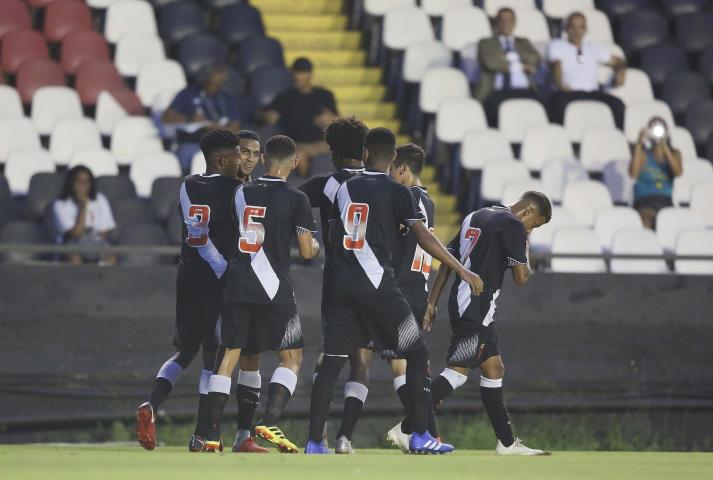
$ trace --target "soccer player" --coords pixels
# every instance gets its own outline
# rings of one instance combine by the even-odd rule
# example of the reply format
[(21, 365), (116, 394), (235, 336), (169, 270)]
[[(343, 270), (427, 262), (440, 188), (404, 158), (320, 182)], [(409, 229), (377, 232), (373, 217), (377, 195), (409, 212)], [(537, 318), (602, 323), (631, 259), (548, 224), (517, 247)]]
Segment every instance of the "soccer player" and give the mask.
[[(336, 171), (328, 174), (314, 176), (298, 188), (308, 196), (312, 206), (320, 209), (322, 229), (326, 231), (337, 190), (343, 182), (364, 171), (363, 163), (364, 143), (368, 128), (363, 122), (353, 117), (348, 118), (340, 118), (331, 122), (325, 132), (325, 140), (331, 150), (331, 159)], [(350, 355), (350, 376), (344, 388), (345, 398), (341, 425), (335, 444), (335, 453), (354, 453), (351, 443), (352, 435), (368, 394), (368, 372), (373, 354), (371, 349), (361, 348), (354, 354)], [(333, 281), (333, 271), (332, 249), (327, 241), (324, 246), (325, 258), (321, 306), (323, 334), (326, 325), (325, 310), (325, 303), (329, 294), (329, 287)], [(316, 377), (322, 360), (321, 354), (314, 372)]]
[(253, 182), (240, 186), (234, 194), (235, 220), (238, 232), (237, 244), (239, 252), (230, 265), (219, 327), (221, 346), (225, 348), (224, 356), (209, 381), (209, 391), (211, 430), (206, 439), (205, 448), (208, 452), (222, 449), (220, 425), (222, 414), (230, 393), (231, 376), (238, 363), (243, 348), (255, 355), (270, 350), (279, 352), (280, 365), (275, 371), (270, 382), (265, 415), (254, 431), (284, 452), (297, 453), (297, 447), (287, 439), (277, 425), (287, 403), (294, 392), (302, 359), (302, 333), (289, 272), (290, 248), (296, 235), (300, 255), (306, 259), (314, 258), (319, 252), (319, 245), (311, 234), (316, 228), (309, 201), (305, 195), (286, 183), (286, 179), (298, 164), (295, 142), (288, 137), (279, 135), (269, 139), (265, 146), (264, 158), (267, 174)]
[(149, 451), (155, 447), (155, 421), (156, 411), (168, 396), (182, 372), (186, 369), (202, 348), (203, 369), (200, 377), (198, 419), (197, 425), (189, 444), (190, 451), (200, 451), (203, 446), (202, 432), (207, 428), (207, 408), (208, 382), (211, 375), (218, 347), (215, 336), (216, 323), (219, 316), (228, 259), (232, 257), (234, 238), (233, 222), (230, 213), (230, 202), (234, 191), (240, 182), (236, 180), (239, 164), (239, 137), (227, 130), (216, 130), (205, 135), (200, 142), (206, 161), (206, 173), (190, 176), (181, 184), (179, 198), (180, 210), (184, 220), (180, 261), (177, 276), (176, 324), (174, 342), (176, 354), (163, 364), (158, 373), (147, 401), (139, 406), (136, 413), (136, 432), (139, 443)]
[[(496, 453), (500, 455), (545, 455), (544, 451), (529, 448), (513, 435), (508, 412), (503, 399), (502, 381), (505, 369), (499, 350), (498, 338), (495, 329), (496, 303), (506, 270), (512, 268), (512, 278), (518, 286), (524, 285), (530, 274), (527, 239), (532, 230), (551, 221), (551, 205), (547, 196), (539, 192), (528, 191), (511, 207), (496, 206), (481, 209), (470, 214), (464, 219), (459, 233), (449, 244), (449, 250), (460, 258), (465, 267), (481, 276), (486, 287), (481, 296), (470, 295), (467, 284), (456, 279), (451, 289), (448, 306), (452, 333), (446, 368), (433, 382), (431, 391), (434, 404), (439, 405), (456, 389), (465, 383), (470, 369), (479, 367), (481, 372), (480, 383), (481, 398), (497, 438)], [(436, 315), (436, 305), (450, 273), (450, 267), (445, 265), (440, 268), (431, 291), (423, 327), (429, 330)]]
[(408, 415), (414, 432), (410, 441), (410, 450), (419, 453), (445, 453), (453, 450), (453, 446), (439, 443), (427, 432), (425, 383), (428, 354), (415, 318), (397, 284), (392, 264), (393, 255), (400, 242), (400, 226), (409, 227), (424, 250), (456, 270), (476, 295), (483, 289), (481, 279), (458, 262), (425, 226), (424, 218), (408, 188), (397, 183), (386, 174), (395, 154), (395, 135), (387, 129), (375, 127), (366, 136), (366, 169), (364, 173), (347, 181), (338, 189), (330, 221), (329, 240), (333, 249), (334, 275), (326, 306), (326, 325), (323, 362), (312, 388), (309, 440), (304, 453), (329, 453), (323, 442), (323, 431), (331, 400), (333, 385), (348, 357), (371, 339), (383, 356), (403, 355), (407, 361)]

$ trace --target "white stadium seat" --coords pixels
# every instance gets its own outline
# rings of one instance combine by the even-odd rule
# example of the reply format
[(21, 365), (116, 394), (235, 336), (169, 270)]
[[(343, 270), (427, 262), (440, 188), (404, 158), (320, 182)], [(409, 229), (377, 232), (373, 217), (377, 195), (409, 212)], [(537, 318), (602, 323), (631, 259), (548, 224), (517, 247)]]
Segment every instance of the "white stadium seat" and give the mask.
[(24, 116), (24, 113), (20, 97), (16, 89), (6, 85), (0, 85), (0, 119), (9, 118), (20, 118)]
[(133, 117), (127, 117), (119, 121), (114, 129), (111, 140), (111, 150), (120, 165), (125, 164), (130, 164), (136, 155), (148, 151), (153, 152), (163, 150), (162, 144), (158, 138), (158, 131), (152, 122), (146, 117), (131, 116)]
[(432, 25), (428, 16), (422, 9), (415, 7), (402, 7), (388, 10), (384, 16), (383, 29), (383, 42), (385, 47), (396, 50), (404, 50), (410, 45), (423, 41), (435, 39)]
[(549, 222), (533, 230), (529, 236), (529, 241), (532, 252), (537, 254), (548, 253), (551, 251), (553, 239), (554, 235), (558, 228), (565, 226), (578, 226), (576, 218), (572, 212), (562, 207), (556, 206), (552, 206), (552, 218)]
[[(600, 64), (597, 68), (597, 78), (598, 82), (601, 86), (610, 87), (613, 79), (613, 69), (605, 64)], [(612, 43), (605, 43), (601, 45), (609, 51), (610, 55), (626, 59), (626, 55), (622, 48), (616, 44)]]
[[(613, 236), (611, 254), (638, 254), (663, 255), (663, 250), (659, 243), (655, 233), (653, 231), (639, 227), (631, 227), (620, 231)], [(612, 273), (631, 273), (648, 274), (667, 273), (668, 269), (664, 259), (611, 259), (610, 266)]]
[[(551, 251), (554, 254), (560, 253), (565, 254), (602, 254), (602, 250), (597, 237), (594, 231), (588, 228), (579, 226), (560, 226), (553, 235)], [(554, 257), (551, 261), (551, 269), (555, 272), (582, 273), (602, 273), (606, 272), (606, 265), (604, 259), (559, 258)]]
[(104, 135), (111, 135), (117, 123), (122, 119), (128, 116), (128, 114), (124, 109), (114, 98), (109, 92), (103, 91), (99, 94), (95, 112), (95, 119), (100, 131)]
[[(587, 23), (587, 30), (586, 39), (605, 45), (614, 44), (614, 37), (609, 19), (605, 13), (599, 10), (593, 8), (585, 9), (580, 9), (572, 8), (568, 14), (565, 17), (576, 10), (581, 12), (585, 16)], [(563, 0), (565, 1), (569, 3), (569, 0)], [(563, 31), (563, 37), (565, 34)]]
[(436, 137), (439, 141), (449, 143), (458, 143), (462, 142), (467, 132), (471, 130), (487, 128), (487, 123), (482, 105), (478, 101), (468, 98), (462, 99), (451, 99), (445, 100), (439, 105), (436, 116)]
[(697, 160), (698, 158), (694, 141), (692, 136), (688, 129), (676, 126), (668, 129), (672, 146), (680, 151), (681, 157), (683, 162), (687, 162), (689, 160)]
[(592, 0), (543, 0), (542, 6), (544, 14), (549, 18), (558, 19), (564, 19), (571, 13), (574, 11), (581, 11), (595, 8), (594, 1)]
[(442, 43), (436, 40), (427, 40), (407, 46), (404, 54), (402, 76), (405, 81), (415, 83), (420, 83), (427, 71), (431, 69), (438, 68), (449, 67), (452, 60), (452, 54), (448, 48)]
[(184, 71), (180, 64), (174, 60), (164, 60), (160, 61), (150, 62), (143, 63), (138, 72), (136, 83), (136, 92), (142, 103), (146, 107), (150, 107), (158, 94), (162, 92), (170, 92), (174, 94), (186, 87), (187, 83)]
[(460, 70), (453, 68), (438, 68), (427, 71), (423, 78), (420, 89), (419, 105), (421, 110), (426, 113), (436, 113), (439, 106), (444, 100), (451, 99), (465, 99), (470, 97), (470, 91), (468, 82), (465, 76)]
[(659, 242), (663, 248), (668, 253), (674, 252), (678, 235), (682, 232), (689, 229), (705, 229), (706, 227), (704, 220), (698, 213), (690, 209), (684, 208), (667, 207), (658, 211), (656, 218), (656, 231)]
[(549, 27), (546, 19), (543, 13), (539, 10), (535, 8), (516, 8), (516, 23), (514, 33), (515, 37), (523, 37), (528, 39), (535, 44), (543, 44), (548, 43), (551, 39)]
[(459, 8), (450, 10), (444, 14), (442, 26), (442, 39), (445, 45), (452, 50), (458, 51), (469, 45), (474, 45), (482, 39), (492, 36), (492, 30), (490, 22), (483, 9), (472, 7)]
[(529, 179), (530, 175), (526, 167), (519, 161), (504, 159), (506, 160), (494, 160), (486, 164), (483, 170), (481, 180), (481, 195), (484, 199), (492, 201), (499, 200), (502, 192), (503, 187), (507, 181), (519, 179)]
[(45, 135), (50, 134), (55, 125), (60, 119), (79, 118), (83, 118), (83, 112), (79, 96), (75, 90), (68, 87), (52, 86), (50, 87), (43, 87), (35, 91), (32, 102), (31, 111), (31, 116), (40, 134)]
[(128, 32), (121, 36), (116, 46), (114, 61), (119, 72), (122, 76), (133, 77), (137, 76), (142, 65), (148, 62), (156, 62), (166, 59), (162, 40), (157, 35), (144, 32)]
[(552, 124), (548, 125), (531, 126), (526, 132), (522, 144), (522, 148), (520, 156), (522, 160), (529, 169), (535, 171), (540, 171), (545, 163), (550, 160), (557, 159), (567, 159), (575, 157), (573, 148), (566, 131), (563, 126)]
[(566, 108), (564, 118), (564, 126), (571, 141), (577, 143), (581, 141), (586, 130), (590, 128), (612, 129), (616, 129), (614, 118), (611, 110), (605, 103), (596, 101), (586, 100), (577, 100), (569, 103)]
[(584, 130), (580, 144), (580, 148), (579, 157), (582, 164), (588, 172), (601, 172), (606, 164), (613, 160), (626, 160), (628, 163), (631, 157), (631, 152), (627, 140), (623, 133), (615, 128), (601, 128), (595, 127)]
[(37, 173), (51, 173), (56, 171), (55, 163), (50, 154), (46, 150), (39, 148), (21, 148), (13, 150), (5, 164), (4, 174), (13, 195), (23, 195), (27, 194), (32, 176)]
[(126, 0), (87, 0), (87, 5), (94, 9), (105, 9), (107, 8), (114, 3), (122, 2), (123, 1), (128, 1)]
[(590, 179), (587, 173), (580, 163), (573, 159), (552, 159), (544, 164), (540, 173), (540, 178), (548, 192), (552, 201), (557, 202), (561, 202), (565, 185), (571, 182)]
[(499, 128), (507, 140), (513, 143), (521, 143), (528, 128), (539, 125), (548, 125), (549, 122), (546, 111), (541, 103), (532, 99), (510, 99), (501, 103), (498, 110)]
[(421, 7), (430, 17), (440, 17), (449, 11), (458, 8), (472, 6), (472, 0), (421, 0)]
[(635, 181), (630, 177), (629, 170), (630, 160), (612, 160), (604, 165), (602, 172), (602, 179), (604, 183), (609, 191), (613, 201), (618, 204), (633, 205), (633, 192)]
[(191, 161), (190, 172), (191, 175), (199, 174), (205, 172), (206, 168), (205, 158), (202, 151), (198, 150), (193, 156)]
[(497, 129), (481, 129), (467, 132), (461, 146), (461, 164), (465, 169), (474, 170), (480, 170), (489, 162), (495, 160), (509, 160), (513, 158), (513, 153), (509, 143)]
[(619, 231), (628, 228), (633, 227), (644, 228), (638, 211), (628, 207), (612, 207), (599, 210), (595, 216), (594, 225), (594, 229), (600, 241), (600, 244), (604, 251), (610, 251), (614, 235)]
[(416, 6), (416, 0), (365, 0), (364, 5), (366, 13), (373, 16), (382, 16), (390, 9), (401, 7), (409, 7)]
[(645, 100), (627, 104), (625, 114), (624, 125), (624, 129), (627, 139), (630, 143), (636, 143), (638, 139), (641, 129), (646, 127), (650, 119), (655, 116), (661, 117), (670, 126), (675, 125), (672, 113), (668, 105), (664, 102), (660, 100)]
[(4, 163), (7, 159), (13, 150), (21, 148), (40, 148), (41, 145), (39, 135), (34, 123), (30, 119), (23, 117), (18, 118), (4, 118), (0, 119), (0, 163)]
[[(687, 230), (682, 232), (678, 235), (675, 250), (675, 255), (700, 255), (713, 256), (713, 230)], [(674, 266), (675, 272), (683, 274), (700, 274), (713, 275), (713, 260), (676, 260)]]
[(690, 208), (701, 216), (707, 227), (713, 227), (713, 209), (710, 207), (713, 206), (713, 181), (708, 181), (704, 182), (700, 182), (694, 185), (691, 194)]
[(601, 182), (589, 180), (584, 180), (567, 183), (564, 188), (562, 199), (562, 206), (572, 211), (581, 225), (592, 226), (596, 215), (600, 210), (613, 206), (610, 194), (606, 187)]
[(123, 34), (129, 32), (143, 32), (158, 35), (158, 31), (153, 9), (150, 3), (146, 1), (132, 0), (128, 0), (111, 4), (107, 9), (104, 27), (104, 35), (108, 42), (113, 43), (117, 43)]
[(137, 195), (144, 198), (150, 197), (153, 184), (157, 178), (166, 177), (180, 177), (182, 173), (179, 162), (175, 155), (169, 152), (147, 152), (137, 156), (131, 166), (130, 171), (130, 177), (136, 187)]
[(94, 121), (89, 118), (84, 117), (75, 119), (64, 119), (57, 122), (54, 127), (50, 137), (49, 150), (57, 165), (67, 165), (73, 153), (76, 149), (88, 147), (101, 148), (102, 144), (100, 133)]
[(696, 159), (683, 163), (683, 171), (681, 175), (674, 178), (672, 198), (674, 205), (680, 206), (690, 204), (691, 198), (691, 192), (695, 184), (699, 182), (713, 181), (713, 166), (709, 161)]
[(609, 93), (621, 99), (627, 107), (632, 104), (645, 101), (650, 101), (654, 100), (653, 89), (648, 75), (642, 70), (631, 68), (626, 69), (624, 84), (620, 86), (611, 89)]
[(69, 161), (68, 168), (78, 165), (83, 165), (90, 169), (95, 176), (113, 176), (119, 173), (118, 165), (115, 158), (111, 152), (102, 148), (82, 148), (74, 151)]
[(521, 8), (532, 9), (536, 8), (535, 0), (484, 0), (484, 9), (489, 17), (495, 17), (499, 9), (507, 7), (516, 10)]
[(510, 179), (504, 183), (499, 201), (504, 205), (511, 205), (518, 201), (521, 198), (522, 194), (528, 191), (536, 191), (541, 192), (547, 195), (545, 187), (541, 181), (533, 178), (524, 178), (520, 179)]

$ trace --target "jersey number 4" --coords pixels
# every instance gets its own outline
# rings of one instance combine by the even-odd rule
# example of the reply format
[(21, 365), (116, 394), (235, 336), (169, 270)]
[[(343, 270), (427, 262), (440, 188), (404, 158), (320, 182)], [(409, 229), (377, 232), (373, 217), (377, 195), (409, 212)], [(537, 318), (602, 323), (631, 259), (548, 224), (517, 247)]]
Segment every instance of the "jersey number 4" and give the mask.
[(209, 238), (210, 207), (207, 205), (191, 205), (188, 211), (187, 220), (191, 222), (189, 225), (187, 222), (187, 233), (186, 244), (192, 247), (202, 247), (208, 244)]
[(241, 237), (239, 241), (239, 250), (244, 253), (257, 253), (263, 245), (265, 234), (265, 229), (263, 224), (255, 221), (256, 218), (265, 218), (266, 207), (250, 206), (246, 206), (243, 211), (240, 227), (240, 233)]
[(346, 219), (344, 227), (347, 234), (343, 236), (343, 245), (346, 250), (360, 250), (364, 247), (369, 213), (369, 205), (362, 203), (350, 203), (347, 208)]

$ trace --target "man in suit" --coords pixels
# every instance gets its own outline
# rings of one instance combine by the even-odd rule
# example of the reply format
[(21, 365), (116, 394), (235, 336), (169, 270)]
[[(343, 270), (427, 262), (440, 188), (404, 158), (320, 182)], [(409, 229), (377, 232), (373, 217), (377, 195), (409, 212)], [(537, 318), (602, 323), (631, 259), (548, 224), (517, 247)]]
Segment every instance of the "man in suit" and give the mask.
[(498, 110), (501, 103), (507, 99), (516, 98), (527, 98), (538, 99), (536, 88), (533, 76), (537, 70), (540, 60), (540, 55), (529, 40), (525, 38), (514, 37), (513, 33), (516, 20), (515, 12), (510, 8), (503, 8), (498, 11), (495, 20), (495, 35), (480, 41), (478, 45), (478, 58), (481, 70), (479, 83), (476, 88), (475, 97), (483, 103), (488, 122), (493, 128), (498, 126)]

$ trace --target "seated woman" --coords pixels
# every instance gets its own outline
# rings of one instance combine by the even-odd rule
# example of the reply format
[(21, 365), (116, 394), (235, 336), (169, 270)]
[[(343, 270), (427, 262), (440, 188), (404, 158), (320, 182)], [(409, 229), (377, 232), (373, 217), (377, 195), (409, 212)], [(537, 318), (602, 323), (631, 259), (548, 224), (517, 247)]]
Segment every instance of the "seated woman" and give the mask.
[(636, 182), (634, 188), (634, 207), (639, 213), (646, 228), (654, 229), (656, 217), (659, 210), (673, 205), (672, 200), (672, 193), (673, 179), (682, 174), (682, 164), (680, 152), (671, 146), (668, 128), (665, 121), (659, 117), (653, 117), (649, 122), (647, 127), (641, 130), (629, 170), (630, 175)]
[[(109, 202), (103, 194), (97, 192), (95, 179), (92, 173), (87, 167), (78, 165), (68, 171), (60, 197), (52, 203), (52, 216), (57, 243), (87, 245), (109, 245), (109, 236), (116, 226)], [(72, 253), (69, 257), (70, 262), (76, 264), (99, 260), (99, 256), (90, 254), (81, 255)], [(112, 264), (116, 262), (116, 258), (112, 256), (103, 256), (103, 263)]]

